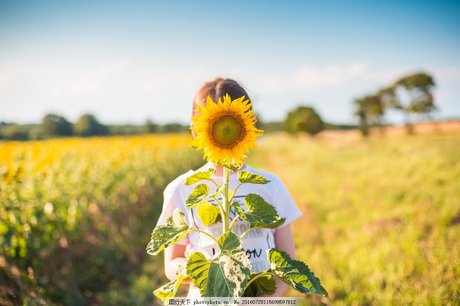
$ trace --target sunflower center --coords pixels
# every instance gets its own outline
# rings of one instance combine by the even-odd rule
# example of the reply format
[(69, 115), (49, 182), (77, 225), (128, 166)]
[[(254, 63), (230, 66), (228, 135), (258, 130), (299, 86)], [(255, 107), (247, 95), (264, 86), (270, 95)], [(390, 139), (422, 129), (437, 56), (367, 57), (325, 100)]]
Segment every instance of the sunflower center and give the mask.
[(217, 119), (212, 125), (212, 137), (214, 142), (221, 147), (228, 148), (232, 147), (237, 144), (244, 135), (245, 134), (244, 123), (241, 118), (229, 115), (225, 115)]

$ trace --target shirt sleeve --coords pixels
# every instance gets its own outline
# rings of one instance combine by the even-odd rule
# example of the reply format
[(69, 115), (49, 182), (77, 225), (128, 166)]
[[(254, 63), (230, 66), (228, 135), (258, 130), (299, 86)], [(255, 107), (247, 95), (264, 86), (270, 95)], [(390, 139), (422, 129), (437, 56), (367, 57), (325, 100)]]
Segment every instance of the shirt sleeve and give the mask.
[[(180, 209), (187, 217), (186, 209), (184, 203), (184, 201), (181, 196), (179, 192), (178, 188), (175, 188), (174, 184), (169, 184), (165, 189), (164, 194), (163, 192), (164, 198), (162, 211), (158, 220), (156, 226), (163, 225), (166, 223), (168, 218), (171, 217), (175, 209)], [(181, 240), (176, 244), (185, 245), (189, 244), (188, 233), (187, 236)]]
[(286, 219), (282, 226), (288, 225), (301, 216), (303, 212), (301, 212), (292, 198), (286, 187), (281, 180), (278, 180), (278, 187), (275, 192), (275, 196), (274, 196), (277, 207), (278, 212), (280, 216)]

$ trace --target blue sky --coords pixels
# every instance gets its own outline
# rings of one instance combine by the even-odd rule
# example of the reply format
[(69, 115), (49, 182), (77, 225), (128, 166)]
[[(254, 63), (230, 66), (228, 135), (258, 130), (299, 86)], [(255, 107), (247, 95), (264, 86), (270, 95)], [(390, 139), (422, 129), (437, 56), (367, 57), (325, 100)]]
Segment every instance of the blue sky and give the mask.
[[(216, 76), (230, 77), (242, 82), (255, 102), (255, 108), (264, 120), (282, 120), (287, 112), (298, 105), (313, 105), (328, 122), (353, 123), (352, 99), (372, 92), (404, 74), (421, 70), (432, 74), (436, 81), (435, 98), (440, 110), (436, 118), (460, 117), (460, 3), (452, 1), (300, 1), (113, 1), (14, 1), (0, 0), (0, 121), (37, 122), (48, 112), (60, 113), (72, 121), (89, 111), (105, 123), (140, 123), (148, 118), (158, 122), (179, 121), (188, 124), (193, 96), (202, 83)], [(391, 112), (388, 121), (397, 122), (401, 117)]]

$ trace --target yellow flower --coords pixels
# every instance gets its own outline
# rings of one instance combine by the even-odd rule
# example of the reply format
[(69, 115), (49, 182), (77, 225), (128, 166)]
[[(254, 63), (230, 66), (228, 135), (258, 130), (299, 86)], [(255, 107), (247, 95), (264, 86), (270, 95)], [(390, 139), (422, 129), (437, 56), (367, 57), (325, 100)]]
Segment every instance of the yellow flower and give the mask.
[(256, 119), (251, 108), (251, 103), (243, 96), (232, 101), (229, 95), (227, 94), (216, 103), (208, 96), (205, 106), (199, 106), (199, 116), (194, 116), (192, 119), (193, 124), (191, 128), (195, 131), (196, 135), (192, 145), (196, 148), (203, 151), (205, 159), (209, 160), (217, 164), (229, 167), (238, 166), (242, 164), (246, 154), (251, 148), (255, 147), (255, 139), (264, 132), (255, 127)]

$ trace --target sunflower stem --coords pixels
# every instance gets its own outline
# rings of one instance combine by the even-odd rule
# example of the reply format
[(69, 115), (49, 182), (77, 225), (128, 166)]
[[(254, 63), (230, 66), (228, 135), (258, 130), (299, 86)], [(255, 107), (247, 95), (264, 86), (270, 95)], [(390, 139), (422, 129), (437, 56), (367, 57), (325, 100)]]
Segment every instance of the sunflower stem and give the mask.
[(262, 228), (258, 226), (256, 226), (251, 228), (250, 228), (244, 232), (240, 235), (240, 239), (242, 239), (248, 234), (252, 231), (258, 229)]
[[(222, 212), (224, 209), (224, 207), (223, 207), (221, 202), (220, 202), (216, 196), (211, 196), (212, 200), (213, 198), (214, 200), (218, 205), (219, 208)], [(222, 215), (221, 217), (223, 217)]]
[(191, 231), (197, 232), (207, 236), (213, 240), (216, 244), (218, 244), (218, 240), (215, 237), (208, 233), (202, 230), (197, 229), (193, 228), (192, 227)]
[(271, 274), (267, 272), (263, 272), (250, 279), (246, 286), (247, 289), (250, 285), (252, 283), (259, 278), (264, 277), (268, 275), (269, 276), (271, 276)]
[(238, 215), (234, 217), (229, 226), (229, 229), (232, 230), (233, 226), (237, 221), (239, 217)]
[(224, 180), (223, 201), (224, 210), (223, 223), (223, 233), (227, 232), (229, 229), (229, 213), (230, 207), (229, 186), (229, 170), (228, 168), (224, 166), (223, 169)]
[(233, 203), (234, 197), (236, 195), (237, 191), (244, 183), (239, 183), (237, 187), (235, 189), (230, 200), (230, 203)]

